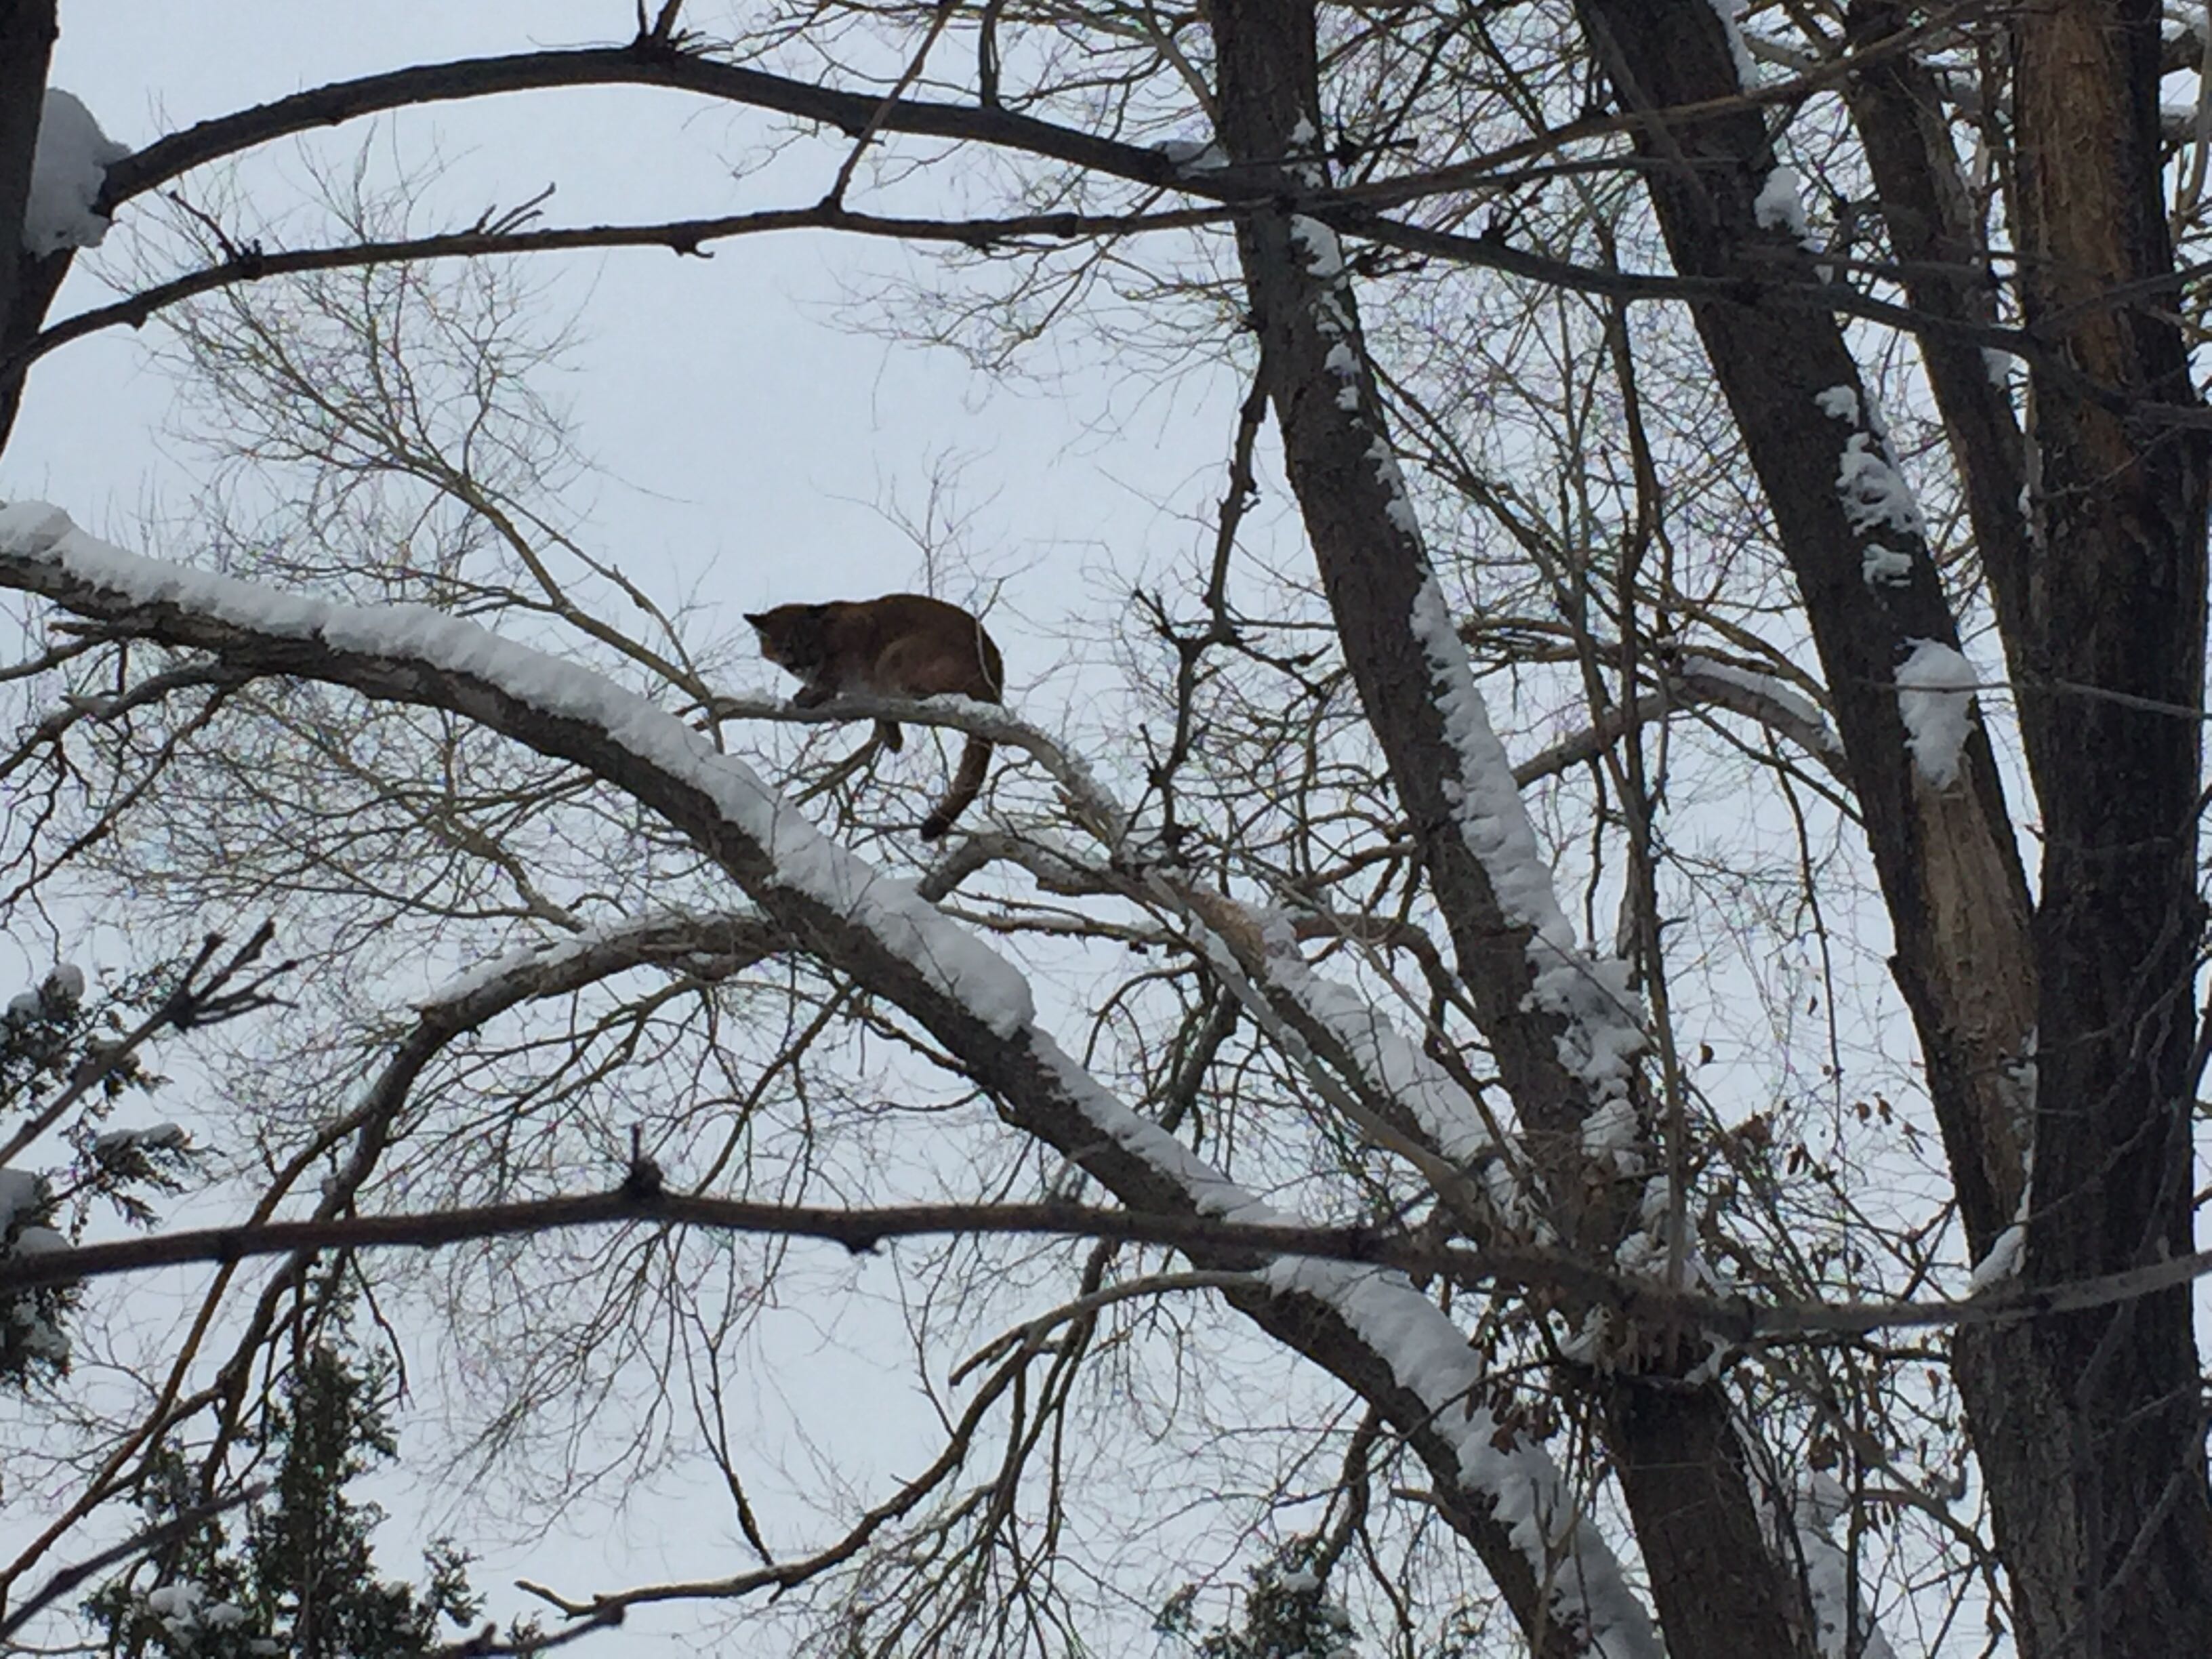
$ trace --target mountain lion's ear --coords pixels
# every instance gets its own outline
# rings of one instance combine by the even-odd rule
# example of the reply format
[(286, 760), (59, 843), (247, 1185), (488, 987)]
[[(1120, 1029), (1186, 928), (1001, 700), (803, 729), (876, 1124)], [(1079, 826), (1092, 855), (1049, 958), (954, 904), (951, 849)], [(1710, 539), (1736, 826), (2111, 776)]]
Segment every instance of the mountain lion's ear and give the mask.
[(757, 629), (766, 619), (766, 613), (744, 613), (744, 619)]

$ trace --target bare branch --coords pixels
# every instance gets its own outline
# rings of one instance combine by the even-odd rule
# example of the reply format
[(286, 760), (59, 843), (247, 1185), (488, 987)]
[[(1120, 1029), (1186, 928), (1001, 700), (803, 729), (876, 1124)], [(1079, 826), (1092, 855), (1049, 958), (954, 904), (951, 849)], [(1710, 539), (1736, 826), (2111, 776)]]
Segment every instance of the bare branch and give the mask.
[[(1737, 1345), (1903, 1329), (2008, 1325), (2136, 1302), (2212, 1275), (2212, 1249), (2098, 1277), (2051, 1285), (2014, 1284), (1963, 1300), (1856, 1303), (1750, 1300), (1671, 1290), (1661, 1280), (1624, 1273), (1561, 1250), (1527, 1247), (1440, 1245), (1405, 1231), (1234, 1222), (1188, 1213), (1103, 1210), (1071, 1204), (939, 1204), (848, 1210), (690, 1196), (630, 1181), (606, 1193), (428, 1212), (195, 1230), (0, 1259), (0, 1294), (198, 1261), (230, 1264), (262, 1255), (333, 1249), (434, 1248), (479, 1239), (526, 1236), (565, 1228), (633, 1224), (694, 1227), (724, 1232), (821, 1239), (860, 1255), (903, 1237), (1000, 1233), (1168, 1245), (1201, 1259), (1310, 1259), (1386, 1267), (1420, 1276), (1443, 1274), (1467, 1289), (1511, 1288), (1571, 1294), (1655, 1328), (1682, 1321)], [(1253, 1273), (1212, 1270), (1171, 1282), (1212, 1288), (1257, 1287)]]
[(11, 1636), (45, 1607), (61, 1599), (101, 1570), (119, 1562), (155, 1552), (173, 1541), (185, 1537), (205, 1522), (258, 1498), (266, 1488), (256, 1483), (233, 1493), (192, 1506), (160, 1523), (141, 1530), (106, 1550), (54, 1572), (42, 1586), (0, 1618), (0, 1640)]
[(103, 1043), (89, 1051), (54, 1098), (31, 1112), (23, 1125), (0, 1148), (0, 1165), (5, 1165), (49, 1129), (76, 1103), (126, 1064), (139, 1048), (165, 1028), (183, 1031), (224, 1021), (275, 1002), (266, 987), (297, 965), (288, 961), (234, 984), (274, 939), (274, 923), (265, 921), (225, 963), (209, 968), (223, 943), (222, 935), (209, 934), (169, 994), (143, 1020), (113, 1043)]

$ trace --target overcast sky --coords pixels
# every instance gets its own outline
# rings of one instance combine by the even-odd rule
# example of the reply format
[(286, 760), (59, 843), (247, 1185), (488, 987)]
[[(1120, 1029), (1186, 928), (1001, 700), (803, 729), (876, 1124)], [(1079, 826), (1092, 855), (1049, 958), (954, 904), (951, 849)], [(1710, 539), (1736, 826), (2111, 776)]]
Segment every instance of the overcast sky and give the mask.
[[(1018, 707), (1041, 724), (1085, 737), (1086, 666), (1062, 634), (1066, 618), (1109, 616), (1130, 583), (1187, 568), (1204, 541), (1242, 387), (1230, 374), (1196, 368), (1163, 386), (1145, 362), (1116, 363), (1068, 326), (1001, 377), (978, 374), (951, 351), (892, 340), (858, 325), (888, 276), (923, 264), (894, 246), (805, 233), (721, 242), (708, 260), (644, 251), (549, 257), (526, 265), (544, 284), (549, 328), (573, 313), (579, 334), (560, 386), (572, 400), (580, 443), (601, 471), (572, 501), (587, 540), (666, 602), (701, 595), (737, 628), (737, 612), (787, 600), (851, 598), (922, 585), (919, 551), (879, 508), (922, 516), (934, 475), (957, 478), (951, 507), (969, 521), (958, 550), (975, 577), (1004, 580), (992, 619)], [(823, 194), (845, 152), (835, 136), (766, 159), (770, 118), (679, 94), (634, 88), (541, 92), (410, 112), (274, 146), (240, 164), (246, 191), (277, 210), (300, 198), (308, 154), (343, 158), (372, 139), (388, 164), (445, 168), (417, 228), (453, 228), (555, 187), (544, 222), (645, 222), (805, 204)], [(81, 97), (114, 139), (136, 148), (196, 121), (338, 79), (442, 58), (625, 40), (634, 27), (634, 0), (64, 0), (52, 82)], [(181, 500), (191, 477), (161, 436), (173, 392), (139, 337), (118, 329), (65, 347), (34, 368), (18, 428), (0, 463), (0, 498), (41, 497), (125, 546), (190, 559), (189, 526), (168, 545), (147, 541), (141, 511)], [(838, 1437), (840, 1466), (860, 1481), (914, 1473), (931, 1420), (903, 1387), (903, 1351), (891, 1349), (892, 1389), (876, 1388), (869, 1345), (899, 1332), (884, 1311), (890, 1264), (801, 1249), (782, 1308), (764, 1316), (756, 1383), (764, 1436), (796, 1415)], [(600, 1507), (579, 1508), (563, 1535), (511, 1548), (473, 1528), (463, 1541), (489, 1547), (477, 1577), (502, 1617), (533, 1606), (505, 1587), (519, 1573), (579, 1594), (742, 1566), (718, 1488), (688, 1495), (682, 1470), (618, 1524)], [(384, 1565), (407, 1573), (414, 1542), (453, 1514), (453, 1497), (410, 1476), (375, 1488), (395, 1516)], [(110, 298), (133, 245), (129, 209), (100, 255), (81, 259), (53, 313), (56, 320)], [(623, 1653), (689, 1623), (687, 1613), (648, 1608), (585, 1653)], [(37, 945), (0, 940), (0, 1000), (41, 968)], [(205, 1279), (197, 1273), (133, 1282), (152, 1319)], [(691, 0), (685, 21), (712, 37), (745, 9), (726, 0)], [(1284, 529), (1273, 489), (1247, 540)], [(1872, 953), (1837, 970), (1878, 979), (1887, 967)], [(956, 573), (945, 596), (974, 598), (970, 573)], [(1291, 1386), (1273, 1370), (1245, 1380), (1258, 1389)], [(790, 689), (765, 667), (740, 683)], [(1905, 1048), (1902, 1017), (1894, 1031), (1858, 1036)], [(757, 1493), (774, 1528), (776, 1492)]]
[[(972, 516), (960, 551), (1005, 588), (991, 619), (1024, 712), (1054, 725), (1080, 703), (1081, 673), (1054, 635), (1068, 612), (1115, 603), (1117, 584), (1182, 563), (1206, 533), (1189, 516), (1216, 500), (1239, 389), (1228, 376), (1197, 370), (1164, 388), (1057, 338), (1021, 366), (1043, 379), (984, 377), (950, 352), (890, 341), (854, 326), (856, 299), (908, 258), (898, 248), (807, 234), (723, 243), (708, 261), (643, 251), (564, 257), (531, 266), (546, 282), (549, 319), (574, 310), (581, 329), (567, 380), (582, 446), (605, 473), (583, 495), (588, 538), (666, 600), (695, 592), (735, 614), (781, 600), (848, 598), (921, 585), (919, 552), (877, 507), (923, 514), (933, 473), (952, 465), (955, 508)], [(52, 81), (84, 100), (112, 137), (135, 149), (192, 122), (328, 82), (420, 61), (625, 39), (634, 24), (631, 0), (344, 5), (235, 0), (64, 0)], [(802, 147), (762, 168), (766, 118), (672, 93), (593, 90), (537, 93), (401, 113), (309, 140), (320, 155), (347, 156), (369, 137), (411, 167), (438, 156), (447, 170), (420, 228), (451, 228), (555, 185), (545, 222), (638, 222), (804, 203), (821, 195), (843, 153), (836, 143)], [(120, 329), (69, 346), (38, 365), (0, 472), (0, 499), (46, 498), (125, 546), (189, 559), (190, 544), (149, 545), (139, 516), (149, 502), (177, 503), (189, 479), (161, 435), (173, 392), (139, 337)], [(660, 1576), (733, 1571), (717, 1493), (690, 1506), (700, 1523), (633, 1535), (582, 1513), (574, 1535), (537, 1549), (495, 1552), (477, 1574), (501, 1614), (530, 1606), (503, 1586), (518, 1571), (586, 1594)], [(810, 1309), (770, 1317), (769, 1335), (804, 1355), (805, 1404), (817, 1422), (867, 1423), (882, 1437), (878, 1474), (913, 1473), (897, 1404), (869, 1388), (868, 1362)], [(52, 315), (57, 319), (111, 298), (134, 233), (127, 208), (100, 255), (82, 258)], [(397, 1514), (386, 1565), (407, 1571), (408, 1540), (442, 1517), (447, 1504), (411, 1481), (382, 1481), (379, 1495)], [(241, 164), (248, 194), (279, 206), (299, 198), (304, 152), (288, 142)], [(683, 1615), (646, 1610), (614, 1644), (684, 1623)], [(733, 8), (692, 5), (686, 20), (714, 34)], [(823, 1255), (822, 1271), (841, 1283), (865, 1270)], [(141, 1287), (155, 1306), (198, 1277)], [(38, 970), (26, 945), (9, 975)]]
[[(908, 257), (888, 245), (803, 233), (720, 243), (709, 261), (648, 251), (550, 257), (530, 265), (549, 283), (548, 315), (579, 309), (583, 329), (569, 379), (585, 447), (614, 483), (597, 492), (592, 526), (629, 562), (657, 558), (735, 605), (862, 595), (917, 580), (915, 550), (871, 507), (896, 502), (918, 514), (939, 458), (961, 459), (959, 504), (975, 514), (969, 552), (994, 573), (1034, 572), (1010, 584), (1005, 603), (1046, 624), (1074, 598), (1067, 578), (1110, 557), (1125, 570), (1188, 548), (1193, 527), (1158, 514), (1158, 498), (1214, 495), (1236, 390), (1203, 374), (1163, 390), (1087, 355), (1071, 331), (1037, 349), (1022, 368), (1073, 371), (1047, 383), (985, 378), (948, 351), (902, 344), (855, 330), (851, 300)], [(421, 60), (622, 40), (632, 26), (629, 0), (355, 5), (101, 3), (64, 6), (52, 81), (82, 98), (116, 140), (136, 146), (191, 122), (331, 81)], [(555, 186), (545, 223), (635, 222), (803, 204), (822, 194), (844, 152), (837, 142), (804, 146), (761, 170), (768, 118), (679, 94), (635, 88), (539, 92), (400, 112), (377, 124), (383, 146), (412, 165), (442, 157), (448, 227)], [(137, 340), (120, 330), (64, 349), (33, 372), (20, 429), (0, 465), (0, 492), (53, 499), (85, 524), (126, 540), (149, 483), (174, 484), (154, 442), (169, 395)], [(301, 149), (288, 141), (246, 162), (249, 187), (262, 199), (297, 198)], [(84, 259), (53, 313), (62, 317), (107, 295)], [(371, 130), (360, 122), (311, 140), (319, 154), (349, 156)], [(710, 34), (735, 9), (708, 3), (686, 10)], [(106, 249), (111, 266), (131, 235), (128, 208)]]

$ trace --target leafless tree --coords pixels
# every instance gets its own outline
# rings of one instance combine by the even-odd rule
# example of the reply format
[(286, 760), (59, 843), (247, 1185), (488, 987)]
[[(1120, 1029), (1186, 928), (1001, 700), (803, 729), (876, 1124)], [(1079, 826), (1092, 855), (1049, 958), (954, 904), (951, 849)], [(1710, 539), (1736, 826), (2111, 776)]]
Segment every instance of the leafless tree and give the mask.
[[(64, 1563), (163, 1446), (186, 1445), (211, 1501), (246, 1478), (256, 1418), (342, 1251), (410, 1365), (453, 1368), (451, 1466), (536, 1516), (674, 1468), (720, 1486), (750, 1557), (702, 1581), (538, 1592), (581, 1622), (653, 1601), (719, 1603), (824, 1652), (1061, 1652), (1285, 1547), (1390, 1652), (2154, 1655), (2212, 1650), (2206, 1387), (2191, 1329), (2198, 1086), (2212, 1023), (2197, 1007), (2208, 412), (2194, 361), (2211, 118), (2201, 16), (2176, 32), (2141, 2), (1544, 0), (1526, 3), (817, 3), (706, 39), (666, 5), (624, 45), (400, 69), (204, 123), (112, 164), (99, 205), (137, 234), (116, 301), (54, 319), (67, 249), (0, 271), (0, 416), (88, 331), (154, 320), (210, 443), (203, 491), (138, 561), (37, 507), (0, 507), (0, 583), (33, 597), (42, 630), (8, 676), (31, 700), (6, 776), (8, 903), (115, 894), (179, 939), (240, 912), (276, 917), (297, 994), (215, 1033), (237, 1243), (0, 1266), (0, 1276), (216, 1261), (183, 1327), (131, 1352), (89, 1279), (72, 1336), (138, 1381), (126, 1409), (54, 1390), (43, 1474), (68, 1494), (0, 1582)], [(803, 226), (942, 250), (929, 290), (876, 293), (873, 321), (1006, 368), (1048, 331), (1090, 329), (1133, 365), (1233, 365), (1218, 484), (1181, 565), (1124, 570), (1130, 603), (1095, 626), (1118, 672), (1073, 735), (975, 704), (896, 708), (900, 719), (1000, 742), (988, 807), (932, 862), (910, 834), (926, 772), (848, 770), (808, 800), (863, 701), (799, 711), (733, 688), (741, 647), (596, 545), (519, 254), (712, 245)], [(297, 133), (423, 103), (612, 82), (727, 102), (833, 158), (820, 198), (659, 225), (548, 226), (534, 204), (430, 225), (365, 175), (325, 170), (319, 242), (207, 181), (223, 159)], [(886, 1299), (938, 1437), (918, 1474), (860, 1479), (823, 1419), (779, 1469), (748, 1443), (779, 1380), (758, 1346), (782, 1303)], [(21, 218), (53, 5), (0, 0), (0, 223)], [(871, 1265), (826, 1271), (803, 1237), (884, 1245)], [(811, 1529), (757, 1513), (775, 1485), (811, 1492)]]

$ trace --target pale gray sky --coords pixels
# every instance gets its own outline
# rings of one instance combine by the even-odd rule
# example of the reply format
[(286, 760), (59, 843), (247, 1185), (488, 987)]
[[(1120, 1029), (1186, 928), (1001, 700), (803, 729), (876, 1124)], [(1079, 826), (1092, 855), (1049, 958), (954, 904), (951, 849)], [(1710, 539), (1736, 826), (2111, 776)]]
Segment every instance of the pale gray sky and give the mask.
[[(900, 249), (806, 234), (721, 244), (710, 261), (640, 251), (550, 258), (530, 268), (546, 283), (549, 314), (578, 311), (581, 337), (567, 376), (581, 445), (607, 476), (586, 492), (588, 538), (667, 600), (695, 590), (728, 615), (781, 600), (848, 597), (920, 584), (917, 550), (871, 503), (923, 513), (933, 468), (951, 457), (971, 526), (963, 552), (1006, 586), (993, 623), (1024, 710), (1050, 725), (1082, 703), (1079, 666), (1054, 635), (1063, 617), (1112, 602), (1113, 579), (1183, 562), (1206, 532), (1188, 516), (1216, 501), (1239, 387), (1226, 374), (1191, 374), (1164, 391), (1092, 358), (1071, 337), (1041, 348), (1034, 367), (1068, 370), (1057, 383), (996, 383), (954, 356), (856, 331), (840, 307), (908, 258)], [(191, 122), (327, 82), (419, 61), (623, 39), (634, 26), (631, 0), (355, 5), (210, 0), (65, 2), (52, 83), (81, 97), (112, 138), (136, 148)], [(544, 214), (555, 224), (700, 215), (805, 202), (822, 192), (843, 152), (836, 141), (801, 147), (757, 171), (768, 118), (671, 93), (593, 90), (538, 93), (398, 113), (374, 128), (385, 149), (411, 164), (442, 156), (449, 225), (558, 186)], [(137, 516), (149, 500), (177, 501), (188, 480), (158, 440), (173, 392), (137, 337), (120, 329), (68, 346), (37, 366), (0, 472), (0, 498), (40, 497), (64, 507), (84, 526), (150, 555), (191, 558), (191, 547), (148, 545)], [(889, 1394), (849, 1339), (881, 1306), (839, 1293), (769, 1316), (762, 1343), (803, 1362), (803, 1401), (780, 1401), (775, 1367), (763, 1368), (763, 1433), (781, 1432), (800, 1409), (814, 1430), (863, 1425), (881, 1455), (842, 1457), (849, 1474), (913, 1474), (931, 1427), (891, 1352)], [(620, 1525), (595, 1506), (544, 1547), (495, 1550), (477, 1575), (503, 1615), (532, 1605), (505, 1587), (520, 1572), (582, 1594), (662, 1577), (737, 1570), (718, 1491), (686, 1499), (680, 1474)], [(393, 1516), (386, 1567), (405, 1571), (412, 1539), (441, 1519), (448, 1504), (410, 1475), (374, 1484)], [(52, 314), (60, 319), (112, 296), (97, 270), (121, 270), (134, 232), (127, 207), (100, 254), (82, 258)], [(305, 168), (301, 149), (288, 142), (240, 164), (249, 195), (281, 204), (297, 197)], [(686, 1613), (645, 1609), (596, 1650), (635, 1650), (639, 1635), (689, 1626)], [(808, 1255), (831, 1285), (888, 1272), (826, 1250)], [(307, 140), (325, 156), (348, 156), (373, 131), (364, 122)], [(200, 1279), (141, 1283), (150, 1316)], [(696, 5), (690, 15), (710, 33), (733, 8)]]
[[(1192, 544), (1192, 526), (1161, 517), (1144, 496), (1176, 495), (1192, 505), (1218, 495), (1217, 468), (1237, 393), (1224, 378), (1153, 392), (1062, 337), (1039, 348), (1028, 366), (1074, 371), (1052, 386), (994, 383), (950, 354), (858, 333), (836, 315), (875, 272), (903, 269), (908, 256), (892, 246), (803, 233), (721, 243), (708, 261), (647, 251), (550, 257), (530, 265), (550, 285), (549, 310), (580, 309), (583, 339), (568, 378), (585, 447), (619, 485), (598, 491), (592, 526), (628, 561), (659, 556), (687, 582), (704, 577), (732, 605), (863, 594), (916, 580), (914, 549), (868, 505), (894, 499), (919, 512), (935, 457), (963, 456), (961, 502), (976, 511), (975, 552), (994, 569), (1036, 568), (1006, 595), (1013, 608), (1048, 621), (1067, 608), (1070, 577), (1104, 548), (1122, 568)], [(64, 7), (52, 82), (82, 97), (115, 139), (135, 146), (192, 121), (325, 82), (416, 61), (622, 39), (632, 23), (627, 0), (443, 6), (103, 3)], [(383, 145), (412, 163), (444, 157), (450, 225), (556, 185), (545, 222), (640, 222), (807, 202), (826, 187), (843, 152), (838, 140), (800, 147), (758, 172), (769, 118), (680, 94), (628, 88), (539, 92), (398, 112), (376, 124)], [(0, 490), (55, 500), (88, 527), (123, 536), (148, 483), (173, 479), (150, 441), (169, 395), (132, 336), (118, 330), (66, 348), (33, 371), (21, 428), (0, 465)], [(282, 201), (299, 191), (301, 150), (289, 141), (246, 160), (244, 175), (258, 198)], [(57, 318), (106, 297), (104, 286), (80, 269), (55, 308)], [(307, 140), (321, 155), (348, 156), (372, 130), (362, 122)], [(121, 254), (131, 233), (127, 207), (105, 253)], [(734, 8), (692, 7), (707, 30)]]

